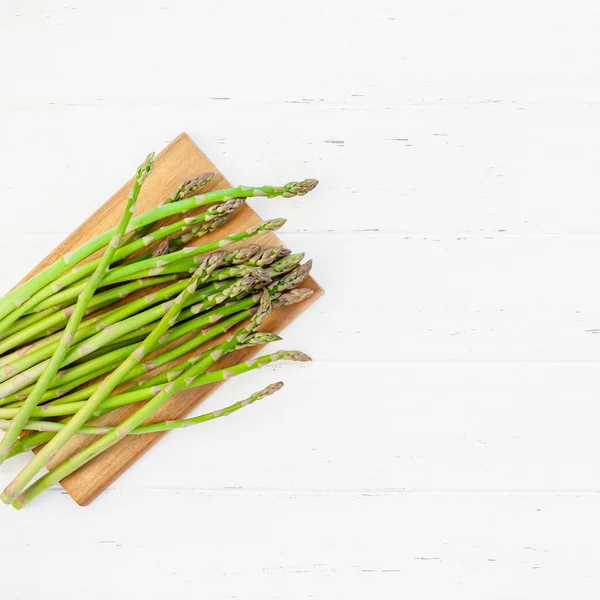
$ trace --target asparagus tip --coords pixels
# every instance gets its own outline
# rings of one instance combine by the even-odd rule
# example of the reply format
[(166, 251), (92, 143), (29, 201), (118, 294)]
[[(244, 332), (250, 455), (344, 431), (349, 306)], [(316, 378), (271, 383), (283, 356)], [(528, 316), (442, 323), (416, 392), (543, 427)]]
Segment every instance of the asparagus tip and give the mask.
[(284, 383), (281, 381), (270, 385), (256, 395), (260, 398), (258, 399), (266, 397), (275, 393), (284, 387)]
[(206, 172), (186, 180), (181, 183), (178, 188), (170, 198), (171, 201), (177, 201), (185, 198), (193, 194), (196, 190), (205, 186), (214, 178), (215, 174), (214, 172)]
[(306, 354), (302, 352), (298, 351), (291, 351), (290, 354), (290, 359), (294, 361), (305, 362), (311, 362), (312, 358)]
[(136, 175), (137, 184), (141, 186), (148, 173), (152, 170), (154, 163), (154, 159), (155, 153), (151, 151), (147, 156), (145, 160), (138, 168)]
[(281, 305), (285, 306), (301, 302), (307, 299), (314, 294), (314, 291), (308, 288), (297, 288), (287, 292), (283, 293), (279, 296), (278, 300)]
[(290, 182), (285, 186), (286, 192), (284, 193), (284, 197), (302, 196), (306, 194), (316, 188), (319, 182), (315, 179), (306, 179), (300, 182)]
[(262, 227), (266, 231), (274, 231), (280, 229), (288, 220), (284, 218), (277, 218), (264, 222)]
[(256, 255), (260, 250), (260, 246), (256, 244), (247, 244), (249, 245), (242, 246), (228, 252), (224, 260), (224, 264), (230, 264), (235, 265), (244, 263)]

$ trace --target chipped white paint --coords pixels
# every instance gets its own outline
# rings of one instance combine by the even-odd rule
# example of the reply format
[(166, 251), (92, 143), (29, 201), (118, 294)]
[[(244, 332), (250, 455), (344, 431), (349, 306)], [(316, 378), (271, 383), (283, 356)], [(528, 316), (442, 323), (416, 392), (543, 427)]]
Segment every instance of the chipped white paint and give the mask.
[[(278, 185), (314, 175), (322, 186), (304, 198), (249, 200), (264, 218), (289, 217), (282, 236), (294, 251), (307, 251), (328, 294), (286, 332), (277, 347), (308, 351), (315, 363), (281, 364), (232, 379), (207, 402), (202, 412), (217, 410), (280, 378), (288, 384), (280, 394), (229, 418), (172, 433), (92, 506), (81, 510), (56, 489), (21, 513), (0, 509), (1, 598), (105, 598), (108, 589), (125, 598), (213, 598), (217, 600), (408, 598), (462, 600), (529, 598), (596, 600), (600, 583), (597, 537), (600, 441), (598, 435), (600, 292), (593, 267), (600, 250), (598, 167), (600, 155), (599, 5), (588, 0), (566, 3), (456, 1), (346, 3), (341, 1), (197, 3), (186, 0), (127, 0), (69, 4), (52, 1), (0, 4), (3, 88), (0, 100), (0, 195), (2, 202), (0, 282), (4, 292), (128, 179), (141, 158), (186, 129), (234, 183)], [(374, 297), (354, 287), (359, 272), (369, 273), (368, 287), (385, 281), (392, 292)], [(198, 35), (181, 35), (182, 23), (201, 23), (202, 47), (212, 48), (208, 63), (198, 52)], [(24, 459), (2, 464), (2, 482), (19, 471)], [(65, 590), (64, 565), (69, 564), (69, 589)], [(149, 528), (160, 517), (169, 526)]]

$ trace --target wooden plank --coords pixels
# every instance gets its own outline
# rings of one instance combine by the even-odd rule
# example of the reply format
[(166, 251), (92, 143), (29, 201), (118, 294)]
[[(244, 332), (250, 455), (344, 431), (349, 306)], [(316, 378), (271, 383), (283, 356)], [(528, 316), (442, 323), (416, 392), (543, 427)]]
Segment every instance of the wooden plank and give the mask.
[[(138, 202), (138, 212), (149, 210), (170, 194), (179, 182), (201, 172), (214, 171), (218, 174), (206, 189), (217, 189), (231, 187), (229, 183), (206, 156), (186, 134), (181, 134), (157, 156), (152, 174), (148, 179)], [(88, 505), (104, 490), (163, 437), (164, 433), (143, 436), (132, 436), (123, 440), (61, 482), (64, 488), (79, 505)], [(126, 196), (132, 184), (132, 179), (36, 267), (23, 281), (34, 275), (63, 254), (82, 244), (96, 235), (116, 225), (119, 219)], [(216, 384), (179, 393), (152, 417), (153, 421), (182, 418), (192, 410), (220, 384)], [(265, 330), (280, 332), (318, 298), (324, 292), (313, 279), (308, 279), (302, 286), (314, 289), (315, 293), (307, 302), (275, 310), (264, 325)], [(243, 206), (227, 224), (214, 233), (202, 238), (203, 243), (255, 225), (263, 221), (249, 206)], [(74, 436), (49, 466), (50, 469), (89, 444), (92, 439), (88, 436)], [(95, 422), (104, 424), (117, 424), (138, 409), (135, 405), (121, 408)], [(247, 349), (219, 361), (216, 368), (221, 368), (247, 359), (256, 353), (256, 349)], [(280, 240), (272, 233), (256, 239), (263, 245), (281, 244)], [(202, 347), (190, 354), (198, 354), (206, 348)], [(221, 337), (209, 344), (218, 343)]]

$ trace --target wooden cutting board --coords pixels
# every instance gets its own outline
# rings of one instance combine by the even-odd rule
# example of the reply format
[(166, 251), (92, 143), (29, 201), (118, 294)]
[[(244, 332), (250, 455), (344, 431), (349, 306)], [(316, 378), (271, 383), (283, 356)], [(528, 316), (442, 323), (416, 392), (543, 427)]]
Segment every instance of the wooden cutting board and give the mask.
[[(181, 134), (156, 157), (154, 169), (144, 184), (137, 206), (139, 213), (151, 209), (170, 195), (181, 181), (203, 172), (214, 171), (217, 175), (205, 190), (226, 188), (232, 186), (206, 156), (186, 134)], [(164, 436), (165, 432), (149, 435), (129, 436), (61, 482), (62, 486), (77, 503), (84, 506), (90, 503)], [(134, 179), (128, 182), (31, 272), (23, 282), (66, 253), (118, 223), (126, 198)], [(178, 393), (152, 417), (151, 422), (183, 418), (197, 407), (220, 383)], [(314, 295), (305, 302), (274, 310), (262, 328), (263, 331), (280, 332), (314, 302), (324, 292), (313, 279), (307, 279), (301, 286), (314, 289)], [(238, 210), (233, 218), (217, 231), (201, 238), (203, 243), (258, 224), (263, 220), (246, 204)], [(50, 469), (92, 442), (91, 436), (75, 435), (49, 466)], [(93, 423), (116, 425), (136, 410), (140, 405), (132, 405), (116, 410)], [(214, 369), (219, 369), (248, 359), (258, 352), (256, 348), (236, 352), (218, 362)], [(264, 247), (282, 244), (273, 233), (250, 239), (245, 243), (258, 243)], [(272, 199), (282, 203), (281, 215), (285, 216), (285, 199)], [(201, 347), (185, 357), (203, 352), (206, 347)], [(223, 336), (210, 342), (211, 346), (222, 340)], [(286, 182), (264, 182), (269, 184), (278, 185)], [(151, 289), (145, 289), (140, 295), (149, 293)], [(156, 372), (167, 369), (168, 365)]]

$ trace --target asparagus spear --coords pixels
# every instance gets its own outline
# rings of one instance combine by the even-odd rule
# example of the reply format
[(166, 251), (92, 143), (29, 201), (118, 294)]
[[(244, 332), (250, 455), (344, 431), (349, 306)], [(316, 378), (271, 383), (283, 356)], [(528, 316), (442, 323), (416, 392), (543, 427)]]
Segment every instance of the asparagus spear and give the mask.
[[(22, 345), (42, 334), (48, 329), (61, 327), (68, 321), (74, 310), (74, 305), (56, 312), (0, 342), (0, 354)], [(92, 313), (101, 306), (106, 306), (108, 302), (112, 303), (122, 299), (136, 291), (175, 280), (173, 275), (166, 275), (161, 277), (135, 280), (129, 283), (95, 295), (90, 302), (85, 314)]]
[[(79, 345), (80, 355), (71, 353), (67, 359), (72, 362), (112, 341), (125, 332), (126, 327), (134, 328), (151, 322), (150, 317), (159, 318), (165, 308), (165, 303), (152, 311), (146, 311), (133, 317), (115, 331), (109, 330), (108, 326), (118, 323), (123, 317), (139, 311), (139, 304), (147, 303), (161, 299), (171, 290), (180, 291), (181, 287), (176, 287), (178, 283), (163, 290), (125, 306), (112, 313), (93, 325), (94, 330), (105, 334), (98, 340), (94, 340), (94, 344)], [(27, 386), (40, 375), (40, 363), (51, 353), (53, 346), (46, 345), (36, 350), (28, 349), (27, 355), (12, 362), (1, 369), (5, 375), (0, 375), (0, 381), (5, 380), (0, 386), (0, 399), (10, 395)], [(273, 295), (297, 286), (308, 275), (313, 261), (309, 261), (304, 265), (299, 267), (271, 285), (269, 289)], [(76, 333), (76, 341), (88, 338), (93, 334), (88, 327)], [(185, 318), (191, 314), (198, 314), (199, 310), (188, 309), (184, 312)], [(211, 303), (205, 304), (201, 308), (205, 310)], [(18, 376), (27, 369), (26, 375)], [(237, 309), (243, 310), (246, 306)]]
[(182, 311), (186, 301), (196, 290), (198, 284), (219, 266), (223, 253), (215, 252), (207, 257), (192, 278), (188, 286), (173, 302), (170, 308), (152, 332), (124, 362), (104, 380), (97, 391), (86, 401), (85, 405), (76, 413), (65, 427), (56, 437), (51, 440), (5, 489), (0, 497), (2, 501), (8, 504), (13, 501), (15, 497), (52, 458), (55, 453), (65, 444), (79, 427), (83, 425), (97, 409), (99, 405), (121, 382), (130, 370), (140, 363), (147, 354), (152, 351), (161, 338), (176, 321), (178, 315)]
[[(157, 383), (133, 390), (110, 396), (101, 403), (96, 412), (90, 416), (90, 420), (98, 417), (119, 407), (150, 400), (160, 392), (169, 382), (173, 381), (188, 369), (206, 358), (206, 354), (211, 354), (211, 349), (199, 356), (193, 357), (170, 371), (168, 379), (164, 377)], [(185, 385), (185, 389), (197, 387), (223, 381), (236, 376), (247, 373), (278, 361), (287, 360), (304, 362), (312, 360), (303, 353), (295, 351), (281, 351), (229, 367), (200, 375), (190, 383)], [(74, 414), (85, 405), (86, 400), (60, 404), (51, 404), (39, 407), (33, 410), (31, 417), (43, 419)], [(6, 429), (7, 420), (13, 416), (18, 409), (5, 407), (0, 409), (0, 430)], [(24, 429), (42, 431), (58, 431), (64, 428), (64, 423), (57, 423), (55, 428), (43, 430), (29, 427), (29, 421)], [(81, 434), (81, 429), (76, 432)]]
[[(81, 294), (87, 283), (86, 277), (96, 269), (102, 259), (97, 259), (76, 267), (41, 289), (30, 297), (23, 305), (18, 307), (9, 315), (0, 321), (0, 331), (3, 331), (13, 323), (21, 316), (33, 309), (42, 301), (61, 291), (66, 287), (84, 278), (84, 281), (78, 286), (70, 288), (70, 298), (76, 297)], [(187, 225), (202, 222), (220, 222), (219, 219), (235, 210), (245, 199), (234, 198), (212, 208), (197, 216), (186, 218), (172, 225), (165, 226), (153, 233), (116, 250), (113, 257), (113, 261), (117, 261), (121, 258), (132, 254), (137, 251), (177, 232)], [(114, 278), (115, 268), (109, 275), (103, 279), (102, 285), (108, 285)]]
[[(172, 308), (174, 301), (170, 300), (155, 307), (103, 328), (97, 334), (82, 341), (69, 352), (64, 361), (65, 366), (80, 359), (106, 345), (120, 338), (123, 334), (136, 331), (140, 327), (149, 324), (165, 315)], [(0, 398), (10, 395), (22, 389), (31, 383), (37, 380), (48, 361), (39, 362), (40, 356), (52, 351), (52, 347), (46, 346), (4, 367), (5, 372), (9, 367), (18, 374), (0, 384)], [(183, 311), (182, 318), (187, 318), (205, 311), (223, 302), (233, 295), (248, 291), (254, 284), (254, 276), (249, 276), (236, 281), (222, 292), (214, 294)], [(237, 310), (234, 304), (223, 308), (217, 315), (231, 314)], [(190, 298), (186, 296), (185, 303), (196, 302), (199, 296), (192, 294)], [(206, 318), (210, 324), (211, 315), (207, 315)], [(111, 320), (115, 320), (114, 314)]]
[(265, 269), (265, 271), (272, 279), (294, 270), (298, 266), (305, 257), (305, 253), (298, 253), (294, 254), (290, 254)]
[[(47, 442), (54, 437), (54, 433), (43, 432), (24, 436), (14, 445), (9, 456), (15, 456)], [(274, 297), (273, 306), (286, 305), (305, 300), (313, 294), (312, 290), (305, 288), (297, 288)], [(131, 374), (133, 379), (143, 374), (160, 366), (153, 358), (148, 362), (140, 365), (133, 370)], [(252, 314), (248, 312), (238, 314), (231, 318), (221, 322), (218, 326), (211, 328), (210, 332), (221, 328), (226, 331), (235, 325), (239, 320), (233, 320), (241, 315), (243, 321)], [(82, 396), (78, 396), (79, 392), (71, 395), (71, 401), (75, 401), (88, 398), (90, 394), (88, 392)], [(130, 388), (130, 392), (143, 386), (143, 382)], [(164, 364), (184, 354), (180, 354), (178, 356), (172, 355)], [(232, 366), (225, 370), (232, 370)], [(223, 332), (220, 330), (215, 335)], [(146, 382), (150, 384), (152, 380)], [(97, 388), (93, 388), (92, 393)], [(187, 353), (187, 348), (184, 353)]]
[[(176, 346), (170, 350), (149, 359), (131, 370), (124, 379), (122, 383), (128, 382), (153, 370), (167, 364), (196, 349), (200, 346), (221, 334), (225, 333), (235, 325), (252, 316), (256, 309), (253, 307), (247, 310), (242, 311), (201, 332), (183, 343)], [(55, 400), (52, 404), (62, 404), (87, 399), (97, 390), (100, 384), (98, 383), (79, 390)], [(182, 337), (189, 333), (190, 326), (186, 326), (177, 331), (174, 327), (156, 347), (161, 348)], [(206, 319), (203, 319), (203, 325), (206, 325)], [(148, 385), (143, 385), (142, 387), (148, 387)]]
[[(252, 197), (261, 196), (274, 197), (278, 196), (289, 197), (303, 195), (315, 188), (318, 183), (316, 180), (305, 180), (301, 183), (293, 182), (281, 187), (264, 186), (260, 187), (251, 187), (241, 186), (224, 190), (217, 190), (166, 205), (157, 207), (131, 220), (128, 230), (133, 232), (140, 227), (149, 224), (166, 217), (182, 213), (197, 207), (215, 203), (220, 203), (234, 197)], [(4, 317), (26, 302), (32, 295), (49, 283), (95, 252), (101, 249), (108, 244), (115, 234), (115, 229), (111, 229), (86, 243), (64, 256), (35, 276), (0, 299), (0, 319)]]
[[(161, 206), (187, 198), (196, 191), (206, 186), (215, 176), (215, 172), (206, 172), (186, 180), (182, 182), (171, 196), (158, 205)], [(153, 223), (141, 227), (131, 232), (125, 239), (123, 243), (125, 245), (130, 243), (147, 235), (152, 229)]]
[[(182, 428), (212, 420), (223, 416), (227, 416), (238, 410), (274, 393), (283, 387), (283, 382), (269, 385), (268, 387), (244, 400), (224, 408), (209, 413), (186, 419), (167, 421), (137, 427), (131, 431), (132, 435), (148, 434)], [(43, 432), (51, 432), (60, 431), (64, 426), (63, 424), (49, 421), (29, 421), (29, 430), (33, 430)], [(77, 432), (78, 434), (101, 435), (114, 431), (117, 427), (107, 426), (82, 426)], [(5, 427), (6, 421), (0, 420), (0, 430)]]
[(0, 465), (6, 459), (11, 447), (21, 432), (31, 413), (40, 400), (59, 370), (73, 342), (74, 335), (77, 331), (97, 288), (100, 284), (120, 244), (126, 229), (135, 211), (136, 204), (142, 184), (153, 166), (154, 153), (151, 153), (137, 171), (135, 180), (120, 221), (115, 232), (91, 278), (82, 292), (68, 319), (64, 332), (53, 354), (31, 393), (12, 421), (4, 436), (0, 441)]
[[(228, 331), (237, 324), (253, 316), (257, 310), (254, 308), (247, 311), (243, 311), (223, 321), (187, 342), (140, 365), (131, 370), (127, 380), (132, 380), (176, 359), (188, 353), (213, 338)], [(34, 436), (30, 435), (21, 438), (13, 447), (10, 456), (22, 453), (36, 446), (46, 442), (54, 436), (50, 433), (39, 433)], [(84, 389), (59, 399), (54, 404), (77, 402), (88, 399), (98, 388), (99, 384)], [(246, 372), (240, 365), (222, 370), (223, 377), (219, 377), (219, 372), (208, 373), (201, 377), (206, 377), (205, 383), (226, 379), (232, 376), (225, 373), (234, 370), (236, 375)], [(130, 388), (126, 391), (134, 391), (143, 387), (152, 387), (153, 383), (149, 380), (146, 386), (138, 384)], [(253, 368), (258, 368), (265, 359), (261, 359)], [(301, 360), (301, 358), (294, 358), (290, 354), (289, 358), (293, 360)], [(250, 369), (251, 363), (245, 365)], [(289, 357), (281, 356), (282, 360)], [(111, 401), (112, 395), (107, 401)]]
[[(16, 506), (20, 508), (44, 490), (76, 470), (129, 434), (168, 401), (174, 394), (203, 373), (223, 355), (239, 344), (259, 327), (270, 312), (271, 303), (269, 294), (265, 291), (262, 298), (260, 307), (249, 326), (239, 331), (226, 341), (214, 348), (212, 352), (181, 375), (174, 381), (168, 384), (151, 400), (129, 417), (114, 430), (104, 435), (83, 450), (64, 462), (44, 476), (22, 493), (20, 493), (40, 469), (47, 463), (69, 438), (71, 433), (78, 430), (84, 424), (78, 416), (84, 409), (80, 410), (53, 439), (49, 441), (23, 471), (15, 479), (2, 494), (2, 501), (13, 502), (18, 493), (19, 497)], [(91, 404), (92, 398), (87, 403)]]
[[(67, 395), (63, 395), (82, 384), (108, 372), (117, 366), (119, 361), (124, 359), (132, 347), (118, 349), (113, 353), (65, 371), (55, 379), (55, 385), (61, 387), (55, 391), (51, 389), (43, 400), (58, 398), (53, 404), (77, 401), (89, 398), (100, 384), (92, 385)], [(236, 313), (231, 317), (222, 321), (216, 326), (202, 332), (186, 342), (149, 360), (130, 371), (125, 381), (130, 381), (152, 370), (169, 363), (193, 350), (218, 335), (227, 331), (236, 324), (252, 316), (255, 309), (253, 306)], [(202, 316), (186, 322), (172, 329), (156, 348), (162, 348), (207, 324), (207, 319)], [(284, 306), (303, 301), (312, 295), (312, 289), (296, 289), (273, 298), (273, 306)], [(142, 381), (129, 389), (136, 389), (162, 382), (162, 374), (148, 381)], [(211, 310), (212, 318), (221, 318), (228, 308)], [(6, 403), (18, 400), (22, 392), (27, 392), (27, 388), (21, 392), (6, 398)], [(262, 343), (269, 341), (263, 333), (253, 337), (254, 343), (260, 343), (255, 340), (263, 339)], [(257, 294), (251, 298), (251, 302), (257, 303), (261, 296)], [(251, 303), (246, 300), (235, 307), (247, 306)]]

